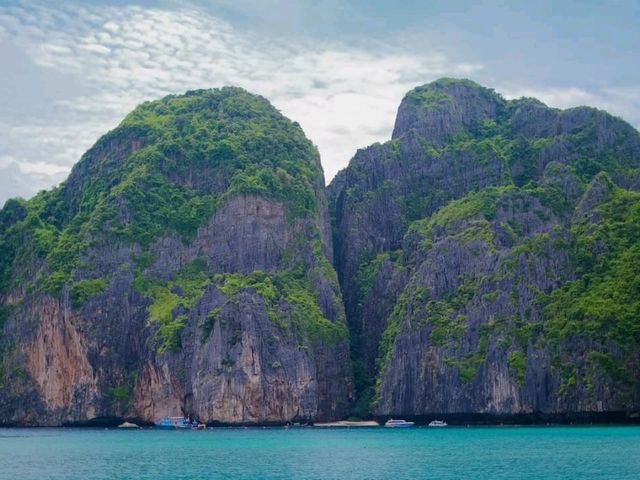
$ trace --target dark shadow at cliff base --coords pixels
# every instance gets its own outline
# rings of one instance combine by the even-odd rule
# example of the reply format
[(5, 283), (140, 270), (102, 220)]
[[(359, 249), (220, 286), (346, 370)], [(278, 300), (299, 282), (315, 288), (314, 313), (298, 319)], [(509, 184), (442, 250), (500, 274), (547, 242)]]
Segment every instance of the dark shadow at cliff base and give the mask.
[(414, 422), (418, 425), (427, 425), (433, 420), (444, 420), (450, 425), (533, 425), (556, 424), (566, 425), (613, 424), (640, 424), (640, 412), (615, 411), (613, 412), (578, 412), (556, 413), (538, 413), (503, 415), (476, 413), (437, 413), (415, 416), (398, 414), (397, 416), (379, 416), (375, 418), (381, 425), (391, 418), (400, 418)]
[(153, 426), (153, 423), (138, 418), (132, 417), (102, 416), (104, 417), (97, 417), (84, 422), (69, 422), (63, 423), (62, 427), (85, 427), (94, 428), (98, 427), (105, 428), (109, 428), (116, 427), (125, 422), (133, 423), (141, 427)]
[[(30, 424), (8, 423), (0, 423), (0, 428), (115, 428), (125, 422), (133, 423), (141, 427), (155, 427), (154, 423), (134, 417), (103, 416), (80, 422), (65, 422), (59, 425), (46, 425)], [(257, 422), (235, 423), (214, 421), (205, 423), (207, 427), (222, 427), (220, 428), (235, 427), (241, 428), (250, 427), (271, 427), (298, 426), (313, 426), (313, 421), (306, 419), (293, 419), (288, 422)]]

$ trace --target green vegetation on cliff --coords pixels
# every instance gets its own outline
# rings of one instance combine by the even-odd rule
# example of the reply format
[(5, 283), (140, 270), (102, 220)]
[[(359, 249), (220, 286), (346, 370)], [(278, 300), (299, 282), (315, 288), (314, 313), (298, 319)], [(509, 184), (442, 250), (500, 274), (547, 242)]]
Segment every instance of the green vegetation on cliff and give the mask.
[[(487, 411), (504, 407), (596, 409), (600, 407), (626, 409), (640, 397), (640, 192), (640, 138), (634, 128), (603, 112), (585, 107), (561, 111), (531, 99), (507, 101), (491, 90), (465, 80), (443, 79), (407, 93), (391, 141), (358, 152), (332, 189), (335, 249), (351, 331), (345, 325), (337, 277), (322, 239), (323, 180), (317, 152), (297, 124), (286, 119), (264, 99), (235, 88), (197, 91), (142, 104), (88, 151), (63, 185), (27, 200), (9, 200), (0, 213), (0, 327), (16, 318), (24, 299), (52, 295), (81, 320), (117, 292), (127, 315), (137, 316), (156, 337), (134, 348), (169, 354), (181, 350), (186, 325), (192, 326), (202, 344), (238, 319), (229, 316), (243, 310), (277, 328), (278, 338), (311, 355), (351, 340), (358, 416), (402, 402), (402, 408)], [(252, 268), (211, 245), (212, 218), (224, 217), (230, 198), (253, 195), (275, 201), (288, 229), (282, 236), (265, 234), (251, 241), (247, 250), (277, 243)], [(122, 375), (105, 384), (112, 402), (128, 406), (133, 384)], [(228, 334), (234, 346), (241, 342), (243, 332), (235, 325)], [(280, 372), (290, 370), (279, 358), (265, 363)], [(229, 219), (214, 235), (230, 232), (239, 225)], [(236, 362), (227, 351), (220, 364), (229, 371)], [(237, 237), (221, 235), (230, 251)], [(263, 228), (251, 223), (246, 231)]]
[[(222, 89), (190, 92), (183, 96), (170, 96), (160, 101), (143, 104), (126, 117), (119, 128), (145, 132), (147, 146), (136, 155), (155, 158), (161, 172), (185, 182), (198, 183), (197, 175), (211, 175), (212, 186), (208, 186), (218, 201), (240, 194), (255, 194), (285, 200), (292, 216), (305, 216), (315, 212), (317, 208), (314, 190), (322, 177), (322, 173), (317, 152), (297, 124), (286, 119), (262, 97), (251, 95), (240, 89), (228, 87)], [(224, 188), (214, 188), (217, 182)]]
[(237, 274), (219, 274), (214, 277), (217, 286), (231, 301), (235, 301), (241, 292), (255, 292), (262, 298), (269, 318), (287, 334), (294, 329), (301, 344), (308, 342), (312, 344), (318, 341), (333, 343), (338, 342), (345, 342), (349, 339), (346, 326), (342, 321), (333, 322), (325, 317), (318, 303), (318, 298), (310, 287), (311, 281), (301, 268), (293, 268), (273, 274), (257, 271), (247, 275)]
[[(265, 99), (238, 88), (227, 87), (220, 89), (195, 91), (142, 104), (126, 117), (117, 128), (103, 136), (74, 168), (68, 180), (53, 190), (40, 193), (30, 200), (10, 200), (0, 212), (0, 246), (3, 253), (0, 259), (0, 294), (19, 287), (59, 296), (68, 291), (71, 306), (78, 310), (90, 299), (108, 289), (110, 276), (96, 271), (96, 252), (121, 247), (131, 252), (119, 267), (135, 272), (134, 289), (151, 302), (147, 309), (149, 326), (156, 330), (157, 347), (161, 352), (180, 349), (180, 338), (189, 313), (213, 281), (229, 297), (252, 287), (265, 300), (271, 319), (284, 323), (281, 302), (286, 302), (292, 309), (286, 315), (300, 333), (312, 340), (346, 339), (342, 320), (335, 324), (324, 317), (312, 287), (312, 279), (283, 265), (283, 271), (267, 274), (256, 272), (246, 276), (233, 273), (219, 275), (202, 258), (196, 258), (167, 277), (148, 272), (161, 248), (155, 242), (164, 237), (175, 236), (186, 245), (193, 241), (197, 232), (227, 200), (240, 195), (255, 195), (283, 202), (288, 221), (299, 219), (316, 223), (319, 210), (318, 197), (323, 187), (323, 176), (317, 151), (298, 125), (284, 117)], [(311, 244), (314, 259), (331, 281), (337, 282), (333, 268), (324, 255), (318, 230)], [(15, 310), (9, 305), (2, 307), (2, 319)], [(297, 243), (308, 249), (306, 238)], [(294, 247), (290, 255), (301, 255)]]
[[(442, 79), (408, 92), (400, 108), (392, 140), (360, 151), (330, 189), (339, 272), (356, 272), (342, 279), (353, 338), (377, 334), (377, 349), (368, 352), (374, 341), (356, 343), (355, 369), (370, 380), (357, 382), (359, 397), (371, 397), (370, 386), (375, 383), (378, 408), (393, 408), (392, 399), (407, 405), (423, 405), (422, 395), (431, 398), (431, 386), (471, 400), (489, 374), (487, 368), (502, 365), (518, 388), (524, 388), (544, 368), (541, 350), (553, 357), (550, 376), (558, 375), (560, 401), (584, 398), (581, 388), (599, 395), (598, 380), (638, 385), (637, 366), (640, 352), (639, 253), (638, 186), (640, 182), (640, 134), (625, 122), (593, 108), (551, 109), (535, 99), (504, 100), (499, 94), (467, 80)], [(384, 279), (402, 271), (407, 280), (398, 292), (388, 292), (377, 266), (401, 247), (402, 255), (386, 267)], [(383, 319), (363, 307), (368, 298), (380, 306), (380, 297), (388, 298)], [(446, 376), (450, 368), (456, 369), (459, 386), (430, 384)], [(364, 372), (357, 356), (377, 356), (376, 369)], [(616, 402), (628, 402), (639, 392), (617, 387)], [(388, 369), (395, 362), (411, 374)], [(573, 369), (561, 367), (573, 363)]]
[(640, 380), (634, 373), (635, 365), (632, 354), (640, 348), (640, 193), (613, 187), (611, 195), (584, 216), (579, 217), (572, 227), (574, 239), (571, 252), (578, 278), (568, 282), (545, 298), (545, 338), (555, 343), (575, 337), (586, 337), (597, 341), (597, 345), (615, 344), (619, 351), (615, 354), (596, 350), (589, 353), (589, 361), (603, 369), (619, 382), (637, 384)]
[[(53, 190), (40, 193), (30, 200), (10, 200), (0, 212), (0, 244), (3, 254), (0, 260), (0, 292), (29, 283), (35, 288), (57, 295), (65, 285), (71, 286), (74, 305), (78, 307), (92, 294), (86, 284), (74, 285), (74, 279), (83, 267), (81, 259), (90, 249), (113, 243), (136, 244), (147, 250), (159, 237), (174, 234), (186, 242), (191, 240), (200, 226), (230, 197), (245, 194), (256, 194), (285, 202), (289, 218), (314, 216), (317, 212), (316, 193), (322, 185), (322, 173), (317, 152), (297, 124), (285, 118), (263, 98), (232, 87), (195, 91), (142, 104), (126, 117), (118, 127), (104, 136), (83, 157), (66, 182)], [(32, 275), (34, 267), (40, 273)]]
[[(206, 265), (202, 259), (195, 259), (174, 274), (173, 279), (168, 282), (150, 278), (142, 275), (137, 276), (133, 285), (135, 289), (152, 300), (151, 304), (148, 308), (149, 317), (148, 322), (150, 326), (157, 324), (156, 336), (159, 340), (158, 351), (163, 352), (169, 350), (178, 350), (181, 346), (181, 339), (180, 335), (187, 321), (186, 311), (193, 307), (211, 281), (206, 271)], [(180, 309), (180, 313), (175, 312)]]
[[(319, 341), (332, 343), (349, 341), (346, 326), (342, 321), (334, 322), (326, 318), (319, 306), (317, 297), (311, 287), (311, 281), (300, 268), (289, 269), (274, 273), (255, 271), (246, 275), (239, 273), (211, 274), (203, 260), (196, 259), (175, 273), (173, 279), (169, 281), (153, 280), (141, 274), (137, 277), (133, 287), (153, 302), (148, 306), (149, 326), (157, 328), (158, 351), (177, 350), (181, 348), (181, 333), (187, 321), (187, 313), (196, 303), (210, 285), (214, 285), (232, 302), (237, 302), (240, 294), (245, 292), (259, 296), (270, 320), (286, 334), (294, 330), (301, 344), (309, 343), (313, 344)], [(209, 312), (206, 317), (199, 321), (199, 325), (203, 330), (203, 340), (207, 339), (213, 325), (224, 311), (224, 306), (220, 306)]]

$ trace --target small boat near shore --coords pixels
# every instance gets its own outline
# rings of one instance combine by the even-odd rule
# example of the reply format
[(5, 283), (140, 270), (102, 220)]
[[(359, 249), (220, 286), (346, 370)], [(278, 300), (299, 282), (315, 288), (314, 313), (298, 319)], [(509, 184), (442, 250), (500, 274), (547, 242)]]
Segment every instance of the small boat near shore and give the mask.
[(138, 429), (140, 428), (137, 424), (125, 421), (122, 424), (118, 425), (118, 428), (125, 429)]
[(444, 421), (442, 420), (433, 420), (427, 425), (430, 427), (445, 427), (449, 425)]
[(167, 416), (162, 418), (155, 422), (155, 426), (159, 428), (180, 429), (187, 429), (192, 428), (197, 425), (197, 424), (184, 417), (173, 417)]
[(393, 428), (403, 428), (410, 427), (414, 426), (414, 422), (410, 422), (403, 420), (397, 420), (391, 419), (386, 422), (384, 426), (386, 427)]

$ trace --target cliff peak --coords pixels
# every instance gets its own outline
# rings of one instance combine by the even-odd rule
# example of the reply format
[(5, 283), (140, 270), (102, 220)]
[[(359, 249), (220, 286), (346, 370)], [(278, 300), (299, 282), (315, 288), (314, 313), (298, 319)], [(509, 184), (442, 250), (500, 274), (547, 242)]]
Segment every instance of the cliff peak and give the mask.
[[(52, 425), (89, 421), (96, 417), (133, 417), (151, 422), (165, 415), (183, 414), (209, 422), (246, 423), (284, 422), (296, 419), (337, 418), (347, 413), (351, 391), (348, 337), (339, 286), (331, 263), (332, 249), (323, 175), (317, 151), (297, 124), (286, 118), (265, 99), (234, 86), (172, 95), (137, 106), (116, 128), (102, 137), (82, 158), (63, 185), (26, 201), (8, 201), (0, 216), (0, 385), (11, 387), (0, 389), (0, 423)], [(26, 397), (32, 399), (26, 410), (22, 405)]]
[(415, 88), (406, 94), (399, 107), (393, 133), (392, 138), (398, 138), (410, 131), (414, 131), (434, 145), (442, 145), (446, 139), (460, 130), (478, 124), (486, 119), (494, 119), (505, 102), (499, 94), (468, 79), (443, 78)]
[(640, 274), (638, 213), (640, 181), (640, 133), (623, 121), (590, 107), (557, 110), (531, 98), (507, 101), (493, 91), (468, 80), (441, 79), (409, 91), (399, 107), (392, 141), (360, 150), (330, 188), (336, 259), (358, 369), (354, 368), (360, 415), (372, 410), (381, 415), (426, 415), (458, 412), (503, 415), (535, 412), (545, 414), (600, 410), (636, 410), (640, 408), (637, 368), (639, 339), (624, 333), (638, 330), (637, 299), (627, 293)]

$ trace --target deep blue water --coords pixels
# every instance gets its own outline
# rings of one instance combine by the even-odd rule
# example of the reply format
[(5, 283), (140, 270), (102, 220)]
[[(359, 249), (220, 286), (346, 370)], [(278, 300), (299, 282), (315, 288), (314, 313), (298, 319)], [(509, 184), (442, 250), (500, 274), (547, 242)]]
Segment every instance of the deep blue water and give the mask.
[(162, 431), (150, 429), (133, 431), (86, 429), (0, 429), (0, 479), (24, 480), (39, 479), (184, 479), (493, 479), (617, 479), (640, 479), (640, 427), (620, 426), (593, 427), (567, 427), (464, 427), (396, 429), (374, 428), (331, 429), (309, 428), (288, 429), (224, 428), (201, 431)]

